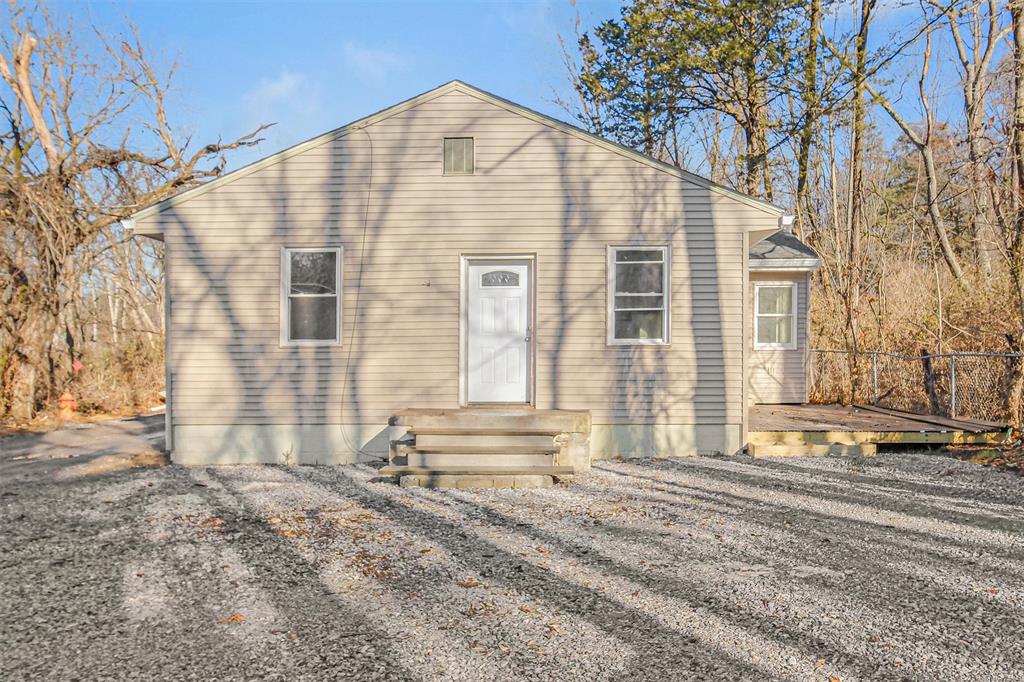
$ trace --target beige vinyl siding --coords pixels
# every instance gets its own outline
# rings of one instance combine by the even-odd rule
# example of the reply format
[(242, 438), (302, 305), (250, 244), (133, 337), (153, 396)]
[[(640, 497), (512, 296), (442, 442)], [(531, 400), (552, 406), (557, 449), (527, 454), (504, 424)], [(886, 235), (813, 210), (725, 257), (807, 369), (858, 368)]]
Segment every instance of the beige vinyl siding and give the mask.
[[(741, 424), (743, 420), (745, 233), (748, 229), (772, 230), (778, 215), (746, 204), (456, 90), (281, 161), (143, 219), (163, 231), (168, 248), (173, 419), (177, 425), (284, 424), (384, 424), (396, 410), (407, 407), (456, 407), (459, 403), (460, 254), (528, 254), (537, 257), (535, 404), (541, 408), (590, 409), (596, 424)], [(606, 346), (606, 246), (633, 243), (672, 247), (672, 343), (668, 346)], [(343, 343), (338, 347), (281, 347), (280, 342), (280, 248), (344, 246)], [(474, 137), (475, 169), (473, 175), (442, 175), (442, 138)]]
[(749, 387), (748, 400), (752, 403), (802, 403), (807, 401), (807, 385), (806, 362), (808, 347), (807, 339), (809, 274), (802, 272), (751, 272), (749, 298), (751, 309), (750, 321), (754, 324), (753, 308), (756, 304), (754, 296), (754, 286), (759, 283), (773, 282), (796, 283), (796, 349), (760, 349), (753, 347), (754, 334), (753, 327), (748, 335), (749, 351)]

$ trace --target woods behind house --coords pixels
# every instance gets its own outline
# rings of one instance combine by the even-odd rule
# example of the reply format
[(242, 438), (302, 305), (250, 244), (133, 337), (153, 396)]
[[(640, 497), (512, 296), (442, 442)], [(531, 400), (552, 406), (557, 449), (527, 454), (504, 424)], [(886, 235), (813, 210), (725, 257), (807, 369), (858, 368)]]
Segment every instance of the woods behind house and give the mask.
[[(576, 97), (561, 102), (587, 128), (672, 163), (794, 210), (796, 234), (814, 247), (824, 262), (815, 279), (812, 338), (813, 348), (850, 350), (848, 399), (869, 366), (855, 352), (1020, 351), (1024, 322), (1024, 23), (1022, 2), (934, 0), (894, 4), (863, 0), (835, 3), (818, 0), (756, 0), (712, 3), (681, 0), (636, 0), (623, 6), (620, 16), (591, 27), (578, 26), (574, 44), (566, 44), (566, 58)], [(1005, 388), (991, 399), (1008, 401), (1006, 414), (1020, 416), (1020, 362), (1010, 364)]]
[[(925, 0), (902, 4), (863, 0), (835, 3), (818, 0), (637, 0), (624, 4), (620, 14), (562, 37), (571, 94), (559, 102), (580, 124), (593, 132), (794, 211), (796, 234), (813, 246), (825, 261), (814, 282), (812, 347), (860, 351), (1020, 351), (1024, 327), (1024, 1)], [(117, 222), (135, 209), (221, 174), (231, 150), (259, 143), (259, 130), (231, 142), (198, 143), (169, 120), (167, 100), (176, 70), (151, 58), (129, 24), (120, 35), (104, 35), (87, 26), (70, 26), (38, 7), (11, 7), (5, 11), (0, 60), (0, 419), (24, 419), (55, 406), (58, 395), (69, 389), (85, 409), (114, 410), (151, 402), (162, 381), (161, 255), (158, 244), (127, 238)], [(1005, 392), (1009, 413), (1019, 416), (1022, 379), (1019, 364), (1012, 366)]]

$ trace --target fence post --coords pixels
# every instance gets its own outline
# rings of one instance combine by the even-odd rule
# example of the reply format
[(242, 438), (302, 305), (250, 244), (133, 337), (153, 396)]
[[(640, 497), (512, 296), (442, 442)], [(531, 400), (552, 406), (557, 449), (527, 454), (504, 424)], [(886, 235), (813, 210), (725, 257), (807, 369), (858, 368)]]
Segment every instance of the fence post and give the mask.
[(957, 358), (956, 354), (951, 354), (950, 375), (950, 417), (955, 418), (957, 414), (957, 375), (956, 371), (957, 363)]
[(920, 352), (920, 357), (922, 365), (925, 391), (929, 399), (931, 414), (938, 415), (943, 412), (936, 387), (936, 379), (932, 362), (932, 358), (930, 354), (927, 350), (922, 348)]
[(872, 404), (877, 406), (879, 401), (878, 371), (877, 362), (878, 357), (878, 352), (872, 352), (872, 371), (873, 397)]

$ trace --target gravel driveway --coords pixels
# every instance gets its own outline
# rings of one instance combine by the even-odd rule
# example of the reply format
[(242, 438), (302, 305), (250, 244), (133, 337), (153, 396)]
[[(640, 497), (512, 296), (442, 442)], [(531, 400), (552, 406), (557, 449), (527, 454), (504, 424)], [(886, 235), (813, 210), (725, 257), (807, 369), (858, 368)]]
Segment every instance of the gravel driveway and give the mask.
[(0, 679), (405, 679), (456, 680), (899, 679), (1024, 680), (1024, 479), (935, 455), (883, 455), (873, 459), (827, 458), (763, 461), (701, 458), (602, 464), (570, 485), (538, 490), (442, 491), (398, 488), (367, 466), (329, 467), (144, 468), (102, 473), (34, 468), (22, 476), (0, 440), (2, 520)]

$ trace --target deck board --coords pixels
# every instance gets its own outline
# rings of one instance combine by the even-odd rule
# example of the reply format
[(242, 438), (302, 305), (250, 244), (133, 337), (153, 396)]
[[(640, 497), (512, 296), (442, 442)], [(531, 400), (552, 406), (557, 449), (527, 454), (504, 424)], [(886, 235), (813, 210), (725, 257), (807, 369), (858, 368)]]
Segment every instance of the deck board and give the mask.
[(837, 448), (850, 448), (862, 445), (933, 445), (996, 444), (1004, 441), (1009, 434), (1008, 425), (961, 418), (953, 419), (932, 415), (920, 415), (869, 406), (815, 405), (757, 405), (750, 408), (748, 426), (748, 452), (755, 456), (777, 456), (781, 453), (828, 452)]
[(813, 432), (888, 432), (949, 433), (958, 431), (979, 433), (1003, 430), (1005, 425), (964, 419), (948, 420), (928, 415), (920, 415), (928, 421), (916, 418), (912, 414), (893, 411), (882, 412), (853, 406), (833, 405), (754, 405), (749, 410), (748, 430), (752, 432), (808, 431)]

